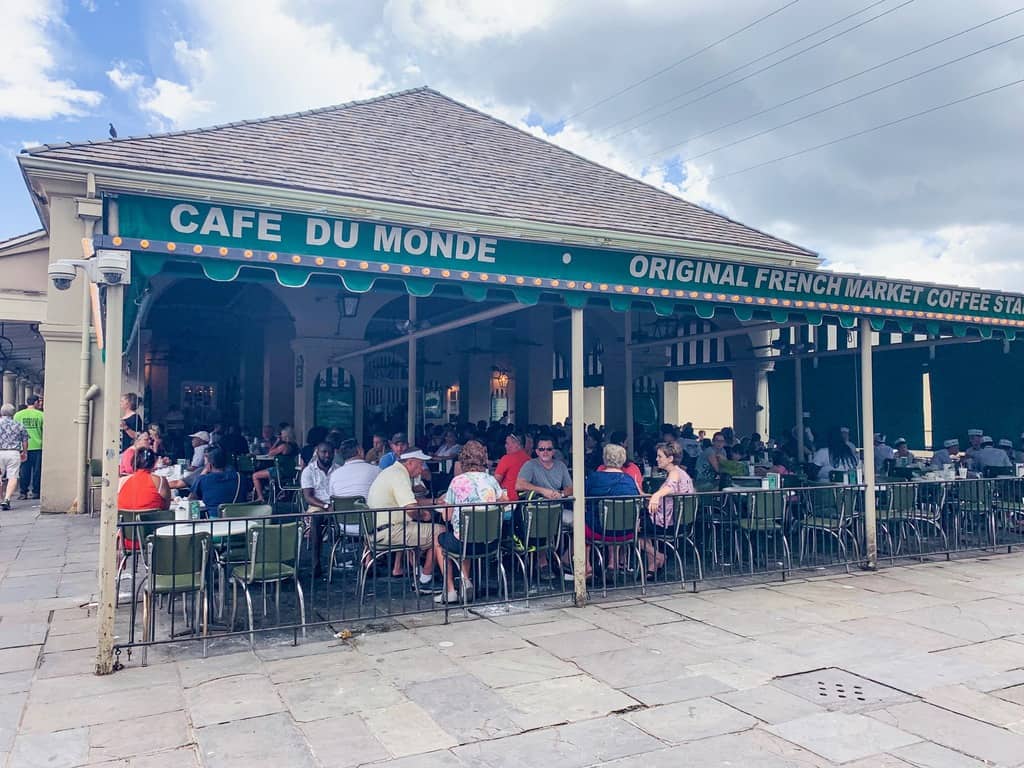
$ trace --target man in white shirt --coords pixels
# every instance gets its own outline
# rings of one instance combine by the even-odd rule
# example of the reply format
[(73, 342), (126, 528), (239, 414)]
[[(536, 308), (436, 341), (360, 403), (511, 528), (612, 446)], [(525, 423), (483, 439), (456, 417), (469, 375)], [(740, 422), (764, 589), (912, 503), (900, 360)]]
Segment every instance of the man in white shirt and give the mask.
[(1010, 468), (1012, 464), (1005, 451), (994, 446), (994, 442), (991, 436), (985, 435), (980, 439), (981, 447), (973, 453), (972, 457), (975, 471), (982, 473), (988, 468)]
[(316, 447), (312, 461), (303, 469), (300, 480), (303, 496), (308, 511), (312, 513), (311, 544), (313, 550), (312, 557), (314, 565), (314, 579), (322, 576), (321, 554), (325, 516), (321, 513), (331, 510), (331, 498), (330, 483), (332, 474), (339, 468), (334, 465), (333, 456), (334, 452), (331, 445), (322, 441)]
[(342, 461), (341, 465), (335, 468), (330, 479), (330, 497), (353, 497), (360, 496), (366, 498), (371, 484), (381, 470), (376, 466), (365, 461), (362, 447), (357, 440), (350, 438), (343, 441), (339, 448), (339, 456)]
[(886, 438), (884, 434), (880, 433), (874, 433), (874, 461), (876, 472), (881, 472), (885, 465), (885, 461), (894, 458), (894, 449), (886, 444)]
[(951, 457), (959, 455), (959, 442), (957, 438), (944, 440), (943, 448), (935, 451), (932, 456), (930, 465), (940, 468), (946, 467), (952, 463), (954, 459)]
[(967, 430), (969, 445), (965, 452), (968, 457), (973, 460), (975, 453), (981, 450), (982, 446), (982, 441), (984, 434), (982, 429), (976, 428), (972, 428)]

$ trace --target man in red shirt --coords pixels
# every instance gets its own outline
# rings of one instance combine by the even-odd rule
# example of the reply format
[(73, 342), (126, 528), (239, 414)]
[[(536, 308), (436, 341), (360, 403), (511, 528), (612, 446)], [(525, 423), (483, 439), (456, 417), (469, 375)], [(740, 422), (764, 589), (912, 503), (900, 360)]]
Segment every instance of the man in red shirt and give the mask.
[(506, 490), (509, 500), (514, 501), (519, 499), (516, 489), (516, 482), (521, 468), (530, 458), (522, 446), (521, 437), (511, 433), (506, 436), (505, 443), (506, 454), (500, 459), (493, 475), (502, 488)]

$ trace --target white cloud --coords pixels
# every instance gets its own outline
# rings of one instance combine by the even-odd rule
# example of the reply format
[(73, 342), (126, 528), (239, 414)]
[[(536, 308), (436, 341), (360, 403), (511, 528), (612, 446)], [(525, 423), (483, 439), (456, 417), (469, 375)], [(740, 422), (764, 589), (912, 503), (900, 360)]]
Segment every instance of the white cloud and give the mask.
[(60, 67), (54, 52), (59, 49), (59, 36), (63, 28), (60, 4), (54, 0), (0, 0), (0, 16), (4, 21), (0, 31), (0, 118), (11, 118), (27, 120), (45, 120), (60, 116), (76, 116), (86, 114), (103, 100), (100, 93), (80, 88), (71, 80), (60, 78), (57, 73)]
[(106, 72), (107, 77), (116, 88), (123, 91), (129, 91), (141, 85), (143, 81), (143, 77), (139, 73), (131, 71), (125, 62), (117, 62), (111, 69)]
[(495, 2), (491, 0), (389, 0), (384, 12), (385, 18), (391, 25), (394, 32), (405, 41), (418, 47), (437, 47), (440, 43), (475, 44), (494, 38), (515, 38), (546, 24), (564, 4), (553, 0), (520, 0), (511, 3)]
[(95, 13), (98, 9), (98, 4), (96, 0), (80, 0), (81, 7), (85, 10), (90, 13)]
[(172, 55), (178, 71), (171, 76), (158, 75), (152, 82), (137, 89), (140, 107), (161, 127), (184, 128), (302, 110), (374, 95), (390, 87), (384, 71), (373, 62), (368, 54), (351, 48), (333, 22), (307, 19), (281, 0), (263, 0), (246, 4), (244, 30), (239, 27), (239, 5), (229, 0), (186, 0), (190, 22), (195, 26), (188, 39), (175, 40)]

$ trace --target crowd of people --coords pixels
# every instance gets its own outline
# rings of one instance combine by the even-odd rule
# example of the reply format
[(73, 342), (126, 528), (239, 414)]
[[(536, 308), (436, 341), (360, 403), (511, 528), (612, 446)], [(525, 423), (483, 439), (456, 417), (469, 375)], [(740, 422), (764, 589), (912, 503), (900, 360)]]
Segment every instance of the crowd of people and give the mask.
[(43, 401), (40, 395), (30, 394), (21, 408), (9, 403), (0, 406), (0, 510), (9, 511), (17, 493), (17, 500), (32, 500), (40, 498), (41, 482), (43, 429), (44, 422)]

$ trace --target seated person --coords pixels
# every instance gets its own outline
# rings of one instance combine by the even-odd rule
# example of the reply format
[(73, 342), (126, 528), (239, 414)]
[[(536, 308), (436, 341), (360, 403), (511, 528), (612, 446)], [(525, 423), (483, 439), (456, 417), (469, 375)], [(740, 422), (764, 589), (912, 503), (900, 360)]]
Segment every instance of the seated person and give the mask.
[(169, 508), (171, 492), (166, 479), (152, 473), (157, 459), (156, 454), (148, 448), (138, 448), (134, 454), (134, 471), (126, 478), (117, 495), (118, 509), (135, 511), (142, 510), (165, 510)]
[(122, 453), (120, 458), (118, 470), (120, 476), (127, 476), (132, 474), (135, 470), (135, 458), (137, 451), (143, 448), (152, 449), (151, 438), (147, 432), (140, 432), (134, 439), (133, 444)]
[(658, 468), (666, 473), (666, 479), (659, 489), (649, 498), (647, 504), (648, 514), (643, 517), (642, 523), (643, 537), (642, 542), (648, 558), (647, 574), (649, 579), (653, 580), (656, 572), (665, 564), (665, 555), (657, 550), (655, 544), (656, 538), (670, 536), (674, 533), (675, 518), (674, 497), (695, 492), (693, 481), (683, 467), (679, 466), (681, 455), (677, 442), (659, 443), (656, 447), (656, 461)]
[(908, 450), (906, 438), (899, 437), (894, 444), (894, 453), (893, 457), (896, 461), (898, 466), (902, 462), (903, 465), (908, 465), (916, 463), (916, 459), (912, 453)]
[[(401, 454), (393, 464), (380, 472), (369, 487), (367, 494), (367, 505), (376, 511), (376, 543), (387, 546), (413, 546), (425, 555), (418, 587), (421, 592), (435, 592), (433, 577), (434, 565), (433, 540), (445, 530), (444, 526), (434, 524), (431, 511), (420, 507), (433, 505), (433, 500), (429, 498), (416, 499), (413, 489), (413, 479), (423, 473), (423, 462), (431, 458), (417, 450)], [(398, 575), (397, 567), (401, 564), (396, 562), (393, 574)]]
[(205, 502), (208, 518), (216, 518), (220, 516), (220, 505), (241, 502), (249, 497), (249, 481), (233, 469), (227, 467), (227, 452), (219, 446), (205, 452), (205, 467), (202, 473), (196, 478), (189, 498)]
[(349, 438), (342, 441), (338, 450), (338, 456), (341, 460), (341, 465), (335, 469), (330, 478), (330, 497), (360, 497), (367, 498), (371, 484), (381, 472), (377, 466), (366, 462), (361, 444), (353, 438)]
[[(434, 545), (435, 561), (441, 563), (445, 573), (445, 588), (434, 598), (437, 603), (458, 603), (459, 595), (455, 589), (453, 568), (444, 567), (447, 554), (463, 555), (463, 544), (459, 537), (461, 505), (492, 504), (506, 498), (506, 494), (496, 479), (487, 472), (488, 460), (487, 450), (480, 441), (470, 440), (462, 446), (460, 458), (464, 472), (453, 478), (444, 497), (438, 502), (450, 505), (444, 509), (444, 518), (452, 523), (452, 532), (445, 531), (435, 538)], [(470, 579), (470, 561), (464, 559), (461, 563), (461, 580), (467, 603), (473, 599), (473, 585)]]
[(460, 456), (461, 446), (457, 443), (455, 430), (448, 429), (444, 434), (443, 442), (435, 451), (433, 458), (442, 461), (455, 459)]
[[(610, 443), (603, 449), (604, 469), (592, 472), (586, 478), (585, 493), (588, 499), (595, 497), (595, 502), (588, 505), (586, 513), (586, 546), (587, 578), (593, 574), (590, 558), (590, 541), (612, 542), (629, 540), (637, 528), (635, 522), (632, 530), (614, 531), (604, 531), (599, 498), (620, 496), (627, 497), (638, 497), (641, 492), (633, 478), (623, 472), (622, 467), (626, 460), (625, 447)], [(607, 568), (614, 570), (618, 567), (618, 547), (609, 548)]]
[[(270, 449), (267, 455), (272, 458), (280, 456), (298, 459), (299, 448), (294, 439), (294, 433), (290, 426), (281, 427), (278, 439)], [(264, 483), (270, 481), (272, 477), (276, 479), (276, 466), (257, 471), (253, 475), (255, 498), (258, 503), (265, 503), (263, 488)]]

